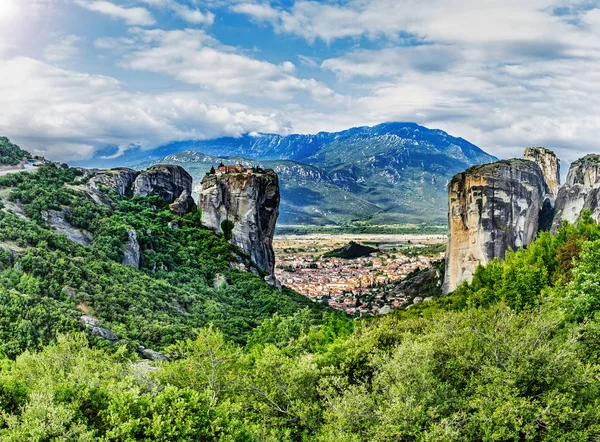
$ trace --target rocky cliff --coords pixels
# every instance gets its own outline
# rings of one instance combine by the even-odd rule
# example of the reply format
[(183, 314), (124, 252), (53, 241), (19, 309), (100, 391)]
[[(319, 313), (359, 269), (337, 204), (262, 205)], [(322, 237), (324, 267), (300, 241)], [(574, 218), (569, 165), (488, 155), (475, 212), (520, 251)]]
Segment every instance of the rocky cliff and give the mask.
[(270, 275), (273, 275), (275, 260), (272, 243), (276, 223), (279, 213), (280, 193), (278, 175), (272, 170), (254, 172), (250, 169), (240, 173), (218, 173), (205, 176), (199, 196), (199, 205), (202, 210), (202, 223), (217, 233), (222, 233), (222, 222), (230, 219), (234, 224), (231, 241), (250, 257), (255, 264)]
[(560, 186), (560, 161), (554, 152), (543, 147), (532, 147), (525, 149), (524, 158), (534, 162), (540, 167), (545, 178), (549, 193), (556, 199)]
[(556, 232), (564, 220), (574, 224), (578, 219), (584, 209), (590, 209), (593, 217), (596, 221), (600, 220), (600, 155), (592, 154), (584, 157), (572, 163), (567, 178), (566, 182), (560, 189), (557, 196), (555, 210), (555, 215), (552, 227), (552, 232)]
[(449, 187), (449, 235), (445, 278), (443, 290), (447, 293), (453, 290), (462, 282), (470, 279), (478, 264), (485, 264), (496, 257), (503, 258), (509, 247), (515, 249), (529, 244), (536, 236), (538, 232), (541, 212), (548, 190), (542, 170), (535, 161), (513, 159), (480, 166), (475, 166), (455, 176), (451, 181)]
[(151, 167), (145, 171), (139, 172), (131, 169), (121, 168), (99, 171), (90, 179), (87, 185), (87, 191), (96, 202), (104, 202), (105, 194), (99, 191), (102, 187), (111, 190), (122, 196), (158, 196), (171, 205), (171, 210), (179, 215), (183, 215), (192, 211), (196, 206), (192, 196), (192, 177), (183, 167), (175, 165), (161, 165)]

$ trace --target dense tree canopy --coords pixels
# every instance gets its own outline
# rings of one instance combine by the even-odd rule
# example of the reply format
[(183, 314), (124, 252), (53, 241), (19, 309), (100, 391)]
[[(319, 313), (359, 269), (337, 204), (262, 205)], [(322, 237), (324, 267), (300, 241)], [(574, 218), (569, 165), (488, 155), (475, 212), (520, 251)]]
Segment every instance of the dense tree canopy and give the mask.
[[(201, 227), (196, 213), (180, 219), (156, 198), (113, 198), (114, 207), (98, 206), (79, 193), (86, 179), (81, 171), (49, 165), (31, 176), (17, 175), (0, 179), (0, 192), (8, 191), (10, 202), (0, 216), (0, 440), (15, 441), (429, 441), (596, 441), (600, 435), (600, 288), (600, 228), (586, 212), (576, 226), (565, 224), (555, 236), (542, 232), (534, 243), (476, 270), (472, 283), (462, 285), (452, 294), (382, 317), (358, 321), (316, 307), (288, 290), (281, 295), (257, 276), (231, 268), (239, 254), (226, 240)], [(44, 222), (43, 211), (67, 208), (71, 224), (94, 235), (94, 241), (84, 248), (53, 232)], [(120, 265), (128, 229), (136, 229), (143, 253), (140, 270)], [(78, 320), (85, 309), (120, 337), (113, 344), (88, 335)], [(140, 360), (135, 351), (139, 344), (161, 350), (170, 360), (156, 363)], [(230, 285), (214, 288), (214, 276), (224, 275)]]
[(0, 137), (0, 165), (16, 165), (20, 163), (25, 157), (31, 157), (28, 153), (20, 148), (16, 145), (10, 142), (8, 138), (4, 137)]

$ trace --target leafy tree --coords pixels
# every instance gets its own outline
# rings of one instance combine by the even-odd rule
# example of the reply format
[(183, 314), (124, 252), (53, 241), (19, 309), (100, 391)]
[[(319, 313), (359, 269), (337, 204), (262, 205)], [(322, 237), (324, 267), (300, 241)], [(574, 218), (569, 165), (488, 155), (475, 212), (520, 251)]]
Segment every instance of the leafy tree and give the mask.
[(234, 227), (234, 222), (228, 219), (221, 221), (221, 228), (223, 233), (223, 237), (229, 242), (232, 238), (233, 231)]

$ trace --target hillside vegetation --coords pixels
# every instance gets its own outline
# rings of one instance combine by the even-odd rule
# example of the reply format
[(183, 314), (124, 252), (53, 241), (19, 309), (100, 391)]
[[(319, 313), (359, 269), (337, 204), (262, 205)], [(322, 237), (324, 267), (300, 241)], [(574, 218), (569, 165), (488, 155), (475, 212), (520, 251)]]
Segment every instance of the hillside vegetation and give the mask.
[[(319, 309), (291, 292), (278, 293), (252, 274), (229, 269), (236, 252), (227, 242), (199, 226), (196, 213), (177, 219), (155, 198), (114, 199), (114, 208), (93, 204), (77, 192), (86, 178), (81, 171), (47, 164), (35, 174), (20, 174), (0, 179), (0, 196), (8, 194), (6, 210), (0, 211), (0, 239), (4, 248), (0, 258), (0, 440), (5, 441), (565, 441), (596, 441), (600, 434), (600, 228), (586, 212), (576, 226), (565, 224), (555, 236), (543, 232), (528, 248), (508, 253), (506, 259), (478, 268), (471, 284), (464, 284), (451, 294), (384, 317), (355, 321)], [(39, 214), (45, 209), (71, 207), (70, 223), (95, 235), (94, 241), (84, 248), (51, 231)], [(121, 266), (122, 245), (130, 228), (138, 230), (144, 258), (141, 270)], [(120, 337), (114, 344), (88, 335), (77, 320), (85, 308)], [(140, 360), (135, 351), (140, 344), (162, 351), (170, 360), (159, 362)], [(230, 287), (213, 288), (213, 277), (222, 272)], [(167, 223), (179, 223), (180, 229), (171, 229)]]
[(15, 144), (11, 143), (9, 139), (5, 137), (0, 137), (0, 165), (17, 165), (26, 157), (30, 157), (29, 153), (23, 150)]
[(60, 335), (56, 341), (39, 352), (26, 352), (13, 360), (5, 359), (0, 372), (3, 418), (0, 434), (4, 440), (47, 440), (66, 435), (72, 440), (365, 441), (415, 440), (420, 441), (557, 441), (596, 440), (600, 433), (599, 322), (596, 312), (600, 302), (600, 228), (586, 217), (577, 227), (565, 226), (555, 238), (545, 233), (526, 250), (511, 253), (504, 263), (496, 262), (478, 270), (473, 284), (463, 286), (448, 297), (371, 321), (354, 323), (332, 316), (320, 325), (305, 309), (285, 318), (278, 314), (259, 325), (244, 347), (228, 341), (216, 327), (202, 328), (192, 339), (180, 341), (169, 348), (170, 362), (159, 363), (156, 370), (132, 360), (124, 350), (107, 352), (94, 346), (81, 334)]
[[(231, 340), (243, 344), (251, 330), (274, 313), (291, 314), (308, 304), (317, 313), (317, 307), (302, 297), (286, 289), (282, 294), (267, 285), (261, 277), (234, 269), (230, 264), (238, 260), (238, 252), (224, 239), (201, 227), (197, 214), (190, 214), (184, 218), (174, 215), (160, 198), (121, 198), (113, 193), (114, 208), (98, 205), (87, 198), (78, 190), (87, 179), (81, 170), (46, 164), (33, 174), (14, 174), (0, 179), (0, 191), (7, 195), (6, 205), (19, 210), (21, 217), (6, 210), (0, 211), (0, 242), (4, 245), (0, 251), (0, 351), (9, 356), (15, 356), (26, 349), (37, 349), (51, 341), (57, 332), (82, 330), (78, 320), (83, 312), (93, 315), (120, 338), (119, 342), (133, 349), (140, 345), (159, 350), (179, 340), (192, 337), (198, 327), (214, 324)], [(86, 248), (54, 233), (44, 220), (45, 211), (66, 209), (70, 224), (91, 233), (95, 240)], [(121, 265), (124, 245), (131, 229), (136, 230), (142, 253), (141, 270)], [(213, 286), (217, 275), (222, 275), (228, 283), (224, 288)]]

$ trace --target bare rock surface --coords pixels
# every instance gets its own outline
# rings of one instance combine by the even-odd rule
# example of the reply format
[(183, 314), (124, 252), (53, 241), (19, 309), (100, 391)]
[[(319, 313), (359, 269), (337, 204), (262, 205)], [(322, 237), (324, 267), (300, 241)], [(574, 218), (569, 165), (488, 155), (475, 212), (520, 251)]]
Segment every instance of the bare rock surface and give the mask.
[(525, 148), (524, 159), (535, 162), (541, 169), (548, 187), (548, 191), (556, 198), (560, 187), (560, 161), (554, 152), (543, 147), (530, 147), (532, 148)]
[(143, 172), (138, 172), (132, 169), (124, 168), (96, 171), (86, 186), (86, 190), (90, 197), (98, 204), (111, 204), (103, 190), (111, 190), (122, 196), (159, 196), (168, 204), (173, 212), (182, 216), (194, 210), (196, 206), (192, 196), (192, 176), (180, 166), (172, 165), (156, 165)]
[(139, 173), (133, 185), (133, 196), (159, 196), (166, 202), (170, 204), (175, 203), (181, 197), (187, 200), (190, 207), (195, 205), (191, 196), (192, 190), (192, 177), (186, 170), (179, 166), (173, 165), (156, 165), (143, 172)]
[(131, 169), (125, 168), (117, 168), (115, 169), (97, 171), (94, 177), (93, 177), (88, 181), (87, 188), (91, 194), (98, 195), (102, 188), (116, 192), (121, 196), (131, 195), (133, 184), (137, 176), (137, 172)]
[(96, 318), (86, 315), (80, 316), (80, 321), (88, 330), (92, 335), (111, 342), (115, 342), (119, 340), (118, 336), (110, 330), (100, 326), (100, 321)]
[(486, 264), (496, 257), (503, 259), (508, 248), (516, 249), (527, 245), (535, 239), (539, 229), (540, 215), (548, 190), (542, 170), (537, 163), (527, 160), (514, 159), (480, 166), (475, 166), (455, 176), (449, 186), (449, 234), (444, 289), (445, 294), (455, 289), (461, 282), (470, 280), (477, 266)]
[(593, 218), (598, 222), (600, 219), (600, 155), (592, 154), (584, 157), (572, 163), (570, 167), (566, 182), (560, 189), (556, 200), (555, 215), (552, 227), (552, 232), (555, 233), (561, 225), (563, 221), (567, 221), (571, 223), (576, 223), (584, 209), (590, 209)]
[(131, 266), (137, 269), (141, 268), (140, 267), (141, 259), (141, 252), (139, 243), (137, 239), (137, 235), (135, 230), (128, 230), (128, 241), (124, 247), (124, 253), (122, 263), (125, 266)]
[(228, 220), (233, 221), (234, 225), (231, 242), (242, 250), (261, 269), (270, 275), (274, 273), (275, 257), (272, 243), (277, 219), (279, 214), (280, 192), (279, 183), (277, 175), (273, 170), (257, 171), (247, 170), (237, 173), (219, 173), (208, 175), (202, 180), (202, 188), (199, 195), (199, 205), (202, 210), (202, 223), (218, 234), (222, 233), (222, 222)]
[(42, 212), (42, 217), (47, 224), (52, 227), (56, 233), (65, 235), (69, 240), (85, 246), (89, 245), (94, 239), (92, 235), (84, 230), (78, 229), (71, 225), (67, 218), (69, 214), (69, 209), (63, 209), (59, 211), (51, 210)]

